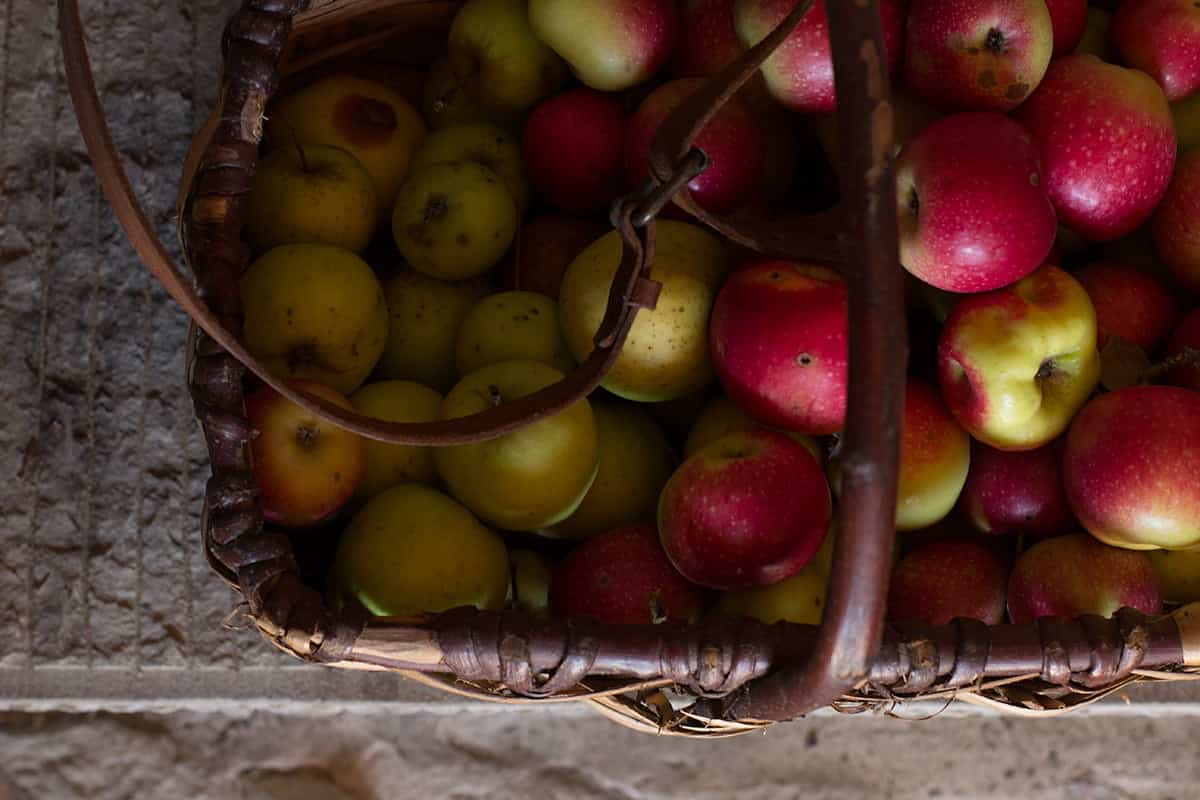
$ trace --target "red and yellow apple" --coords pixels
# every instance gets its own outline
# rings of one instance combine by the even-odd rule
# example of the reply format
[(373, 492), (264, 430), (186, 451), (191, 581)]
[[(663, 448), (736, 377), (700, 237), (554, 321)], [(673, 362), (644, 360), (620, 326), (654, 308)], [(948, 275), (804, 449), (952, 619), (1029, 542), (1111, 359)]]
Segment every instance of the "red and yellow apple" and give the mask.
[(888, 592), (887, 619), (891, 622), (918, 622), (930, 625), (947, 625), (959, 617), (979, 620), (991, 625), (1000, 624), (1004, 618), (1006, 585), (1008, 578), (1005, 562), (985, 543), (967, 538), (956, 537), (930, 541), (919, 546), (900, 559), (893, 568)]
[(1147, 73), (1161, 85), (1169, 101), (1181, 100), (1200, 90), (1200, 9), (1193, 0), (1127, 0), (1118, 6), (1112, 18), (1111, 37), (1126, 64)]
[(970, 438), (954, 419), (933, 387), (917, 379), (909, 379), (906, 389), (902, 431), (896, 521), (897, 530), (906, 531), (927, 527), (941, 520), (954, 508), (967, 477), (970, 464)]
[(1042, 537), (1064, 534), (1078, 528), (1068, 502), (1062, 475), (1062, 461), (1066, 438), (1059, 438), (1047, 445), (1028, 451), (1004, 452), (978, 442), (972, 442), (971, 462), (966, 483), (961, 494), (960, 505), (966, 517), (977, 530), (983, 533), (1001, 535), (1019, 534)]

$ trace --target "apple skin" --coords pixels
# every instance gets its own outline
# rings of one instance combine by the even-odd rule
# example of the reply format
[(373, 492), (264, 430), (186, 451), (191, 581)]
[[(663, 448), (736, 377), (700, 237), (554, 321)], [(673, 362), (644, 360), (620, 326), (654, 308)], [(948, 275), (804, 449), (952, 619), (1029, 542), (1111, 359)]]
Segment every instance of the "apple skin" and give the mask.
[(1037, 146), (1020, 124), (993, 112), (959, 113), (936, 121), (910, 141), (900, 152), (897, 167), (897, 202), (901, 233), (901, 262), (913, 275), (940, 289), (957, 292), (983, 292), (1019, 281), (1042, 264), (1056, 239), (1056, 214), (1046, 191)]
[(522, 147), (530, 180), (541, 195), (559, 211), (582, 214), (606, 209), (623, 190), (625, 144), (629, 122), (624, 106), (616, 97), (586, 88), (577, 88), (549, 98), (534, 109), (525, 125)]
[(1158, 577), (1164, 598), (1167, 602), (1180, 603), (1189, 603), (1200, 601), (1200, 550), (1177, 551), (1161, 550), (1145, 551)]
[(752, 417), (772, 426), (803, 433), (825, 435), (840, 431), (845, 421), (848, 372), (848, 308), (845, 282), (829, 268), (783, 261), (767, 261), (740, 269), (728, 280), (716, 299), (710, 324), (711, 351), (716, 372), (729, 397)]
[[(726, 395), (718, 395), (704, 406), (693, 422), (688, 430), (683, 452), (684, 458), (689, 457), (712, 442), (730, 433), (758, 429), (764, 427), (761, 423), (753, 419), (743, 411)], [(819, 463), (824, 463), (825, 453), (821, 445), (812, 436), (793, 432), (786, 432), (792, 438), (806, 448)]]
[(658, 510), (658, 527), (662, 544), (673, 565), (688, 579), (700, 585), (718, 589), (738, 589), (775, 583), (796, 574), (815, 556), (826, 534), (832, 511), (830, 490), (819, 464), (805, 448), (782, 433), (765, 430), (733, 433), (700, 450), (677, 469), (663, 489)]
[(1188, 98), (1171, 104), (1172, 114), (1180, 150), (1185, 151), (1200, 147), (1200, 91)]
[(671, 72), (677, 78), (712, 76), (740, 56), (746, 49), (739, 38), (734, 22), (734, 0), (683, 0), (680, 9), (680, 29), (686, 33), (680, 36), (675, 48), (671, 64)]
[(553, 299), (558, 299), (563, 278), (572, 261), (590, 245), (609, 230), (608, 226), (594, 219), (557, 216), (538, 216), (523, 223), (513, 253), (511, 272), (508, 279), (513, 289), (541, 293)]
[[(808, 113), (829, 113), (837, 109), (832, 54), (825, 0), (815, 0), (814, 5), (781, 45), (760, 67), (771, 95), (788, 110)], [(800, 0), (736, 0), (734, 7), (735, 26), (739, 37), (746, 47), (754, 46), (772, 32), (795, 7)], [(904, 9), (900, 0), (881, 0), (879, 6), (889, 73), (894, 75), (900, 66), (904, 42)]]
[[(745, 204), (761, 183), (765, 143), (763, 131), (740, 96), (733, 96), (701, 131), (693, 144), (706, 153), (709, 159), (709, 168), (687, 184), (693, 198), (702, 208), (717, 214), (729, 212)], [(649, 152), (654, 136), (670, 112), (705, 84), (703, 79), (680, 79), (660, 86), (643, 101), (632, 118), (625, 153), (626, 177), (631, 186), (640, 186), (647, 179)]]
[(946, 625), (960, 617), (980, 620), (990, 625), (1000, 624), (1004, 618), (1006, 585), (1008, 578), (1006, 565), (990, 546), (980, 541), (957, 537), (931, 541), (919, 546), (900, 559), (893, 568), (888, 593), (887, 618), (889, 622), (917, 622), (929, 625)]
[(1200, 9), (1193, 0), (1124, 0), (1113, 15), (1110, 34), (1125, 63), (1148, 74), (1161, 85), (1169, 101), (1181, 100), (1200, 90)]
[[(1188, 348), (1200, 351), (1200, 309), (1196, 309), (1183, 319), (1172, 334), (1167, 349), (1167, 357), (1177, 356)], [(1168, 374), (1168, 380), (1172, 385), (1200, 392), (1200, 363), (1173, 367)]]
[(1044, 0), (912, 0), (907, 18), (905, 72), (906, 85), (921, 99), (946, 111), (970, 110), (1008, 112), (1020, 105), (1038, 85), (1046, 72), (1054, 47), (1052, 18)]
[(529, 21), (539, 38), (565, 59), (581, 82), (594, 89), (609, 92), (623, 91), (650, 79), (669, 59), (678, 34), (679, 20), (675, 0), (530, 0), (528, 4)]
[(653, 525), (635, 525), (607, 531), (577, 546), (553, 570), (550, 589), (550, 608), (555, 616), (564, 619), (590, 618), (605, 624), (648, 624), (666, 621), (693, 621), (699, 617), (704, 599), (704, 591), (678, 573), (667, 558)]
[(941, 520), (954, 508), (967, 477), (970, 463), (970, 438), (948, 411), (935, 388), (919, 380), (909, 379), (906, 389), (902, 430), (896, 522), (897, 530), (908, 531), (927, 527)]
[(1074, 275), (1088, 293), (1096, 312), (1098, 328), (1098, 345), (1102, 350), (1110, 335), (1116, 335), (1136, 345), (1149, 355), (1154, 354), (1160, 345), (1170, 334), (1180, 315), (1179, 305), (1173, 293), (1153, 277), (1130, 266), (1109, 261), (1090, 264), (1076, 271)]
[(1088, 25), (1088, 0), (1045, 0), (1051, 18), (1053, 37), (1053, 58), (1073, 52), (1081, 42)]
[(1064, 477), (1068, 499), (1081, 524), (1096, 538), (1113, 546), (1135, 549), (1186, 549), (1200, 544), (1200, 406), (1200, 393), (1170, 386), (1137, 386), (1095, 397), (1076, 417), (1069, 432), (1064, 460)]
[(1055, 207), (1060, 222), (1091, 241), (1112, 241), (1131, 233), (1149, 218), (1167, 190), (1176, 158), (1176, 140), (1170, 109), (1161, 88), (1144, 73), (1108, 64), (1091, 55), (1070, 55), (1054, 60), (1038, 88), (1016, 114), (1038, 143), (1046, 188)]
[(1060, 435), (1099, 382), (1100, 362), (1096, 346), (1096, 315), (1084, 288), (1068, 273), (1047, 265), (1014, 285), (988, 293), (961, 298), (944, 325), (938, 347), (938, 373), (943, 398), (961, 425), (975, 438), (1001, 450), (1027, 450), (1042, 446)]
[(970, 470), (960, 500), (960, 507), (975, 529), (985, 534), (1048, 537), (1076, 530), (1078, 526), (1068, 502), (1062, 474), (1062, 461), (1066, 439), (1061, 437), (1053, 442), (1033, 450), (1014, 452), (1001, 451), (978, 442), (972, 442)]
[[(311, 527), (329, 518), (349, 501), (363, 475), (366, 465), (365, 440), (336, 427), (290, 401), (267, 386), (261, 386), (246, 398), (246, 412), (253, 429), (251, 455), (264, 518), (269, 523), (290, 528)], [(353, 410), (350, 401), (337, 391), (313, 381), (296, 380), (287, 382), (289, 386), (328, 401), (346, 410)]]
[(752, 618), (769, 625), (782, 621), (807, 625), (818, 625), (822, 620), (829, 582), (836, 523), (827, 534), (817, 554), (806, 566), (793, 576), (777, 583), (745, 589), (722, 592), (712, 610), (713, 616), (731, 618)]
[(1012, 622), (1018, 624), (1028, 623), (1042, 617), (1052, 616), (1072, 618), (1087, 614), (1110, 617), (1122, 607), (1130, 607), (1149, 615), (1161, 613), (1163, 600), (1157, 576), (1146, 554), (1111, 547), (1085, 534), (1078, 533), (1041, 540), (1019, 556), (1010, 575), (1008, 586), (1008, 613)]
[(1192, 292), (1200, 293), (1200, 148), (1185, 152), (1180, 158), (1169, 187), (1153, 218), (1151, 229), (1155, 250), (1177, 280)]

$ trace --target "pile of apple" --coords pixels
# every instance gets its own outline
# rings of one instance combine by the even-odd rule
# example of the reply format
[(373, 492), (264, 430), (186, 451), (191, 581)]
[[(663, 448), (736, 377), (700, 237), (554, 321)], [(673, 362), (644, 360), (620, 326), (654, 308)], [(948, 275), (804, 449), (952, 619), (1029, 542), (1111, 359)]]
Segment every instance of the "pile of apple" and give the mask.
[[(941, 624), (961, 615), (993, 623), (1141, 608), (1200, 599), (1200, 492), (1200, 225), (1200, 6), (1191, 0), (1127, 0), (1111, 15), (1079, 0), (881, 0), (898, 119), (897, 199), (913, 352), (905, 401), (889, 618)], [(649, 143), (670, 109), (780, 22), (797, 0), (467, 0), (454, 18), (444, 56), (420, 74), (377, 67), (323, 75), (272, 104), (244, 234), (256, 257), (241, 281), (247, 347), (295, 386), (358, 412), (399, 423), (454, 419), (553, 385), (590, 354), (623, 246), (604, 220), (613, 201), (644, 183)], [(261, 385), (248, 395), (253, 462), (266, 521), (291, 531), (299, 552), (317, 545), (329, 598), (382, 616), (434, 612), (465, 605), (628, 623), (697, 620), (711, 613), (816, 624), (821, 618), (835, 534), (847, 387), (847, 290), (838, 271), (815, 264), (767, 260), (732, 246), (673, 206), (659, 219), (652, 275), (663, 287), (655, 309), (641, 311), (605, 387), (564, 412), (488, 442), (433, 449), (372, 443), (324, 423)], [(698, 137), (711, 166), (688, 186), (699, 205), (715, 213), (826, 209), (836, 201), (836, 100), (824, 0), (818, 0), (795, 32)]]

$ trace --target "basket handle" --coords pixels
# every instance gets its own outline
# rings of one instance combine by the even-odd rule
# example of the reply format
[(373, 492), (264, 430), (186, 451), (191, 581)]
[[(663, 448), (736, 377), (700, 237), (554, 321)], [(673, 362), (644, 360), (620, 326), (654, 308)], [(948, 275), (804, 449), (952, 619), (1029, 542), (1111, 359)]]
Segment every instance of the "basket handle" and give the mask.
[[(666, 181), (617, 202), (611, 219), (624, 244), (622, 261), (613, 282), (607, 310), (594, 340), (595, 348), (586, 360), (563, 380), (542, 390), (470, 416), (427, 423), (391, 423), (356, 414), (312, 395), (295, 390), (274, 375), (249, 352), (209, 306), (171, 258), (135, 196), (116, 151), (94, 81), (77, 0), (58, 0), (59, 25), (66, 77), (75, 112), (100, 185), (136, 252), (154, 277), (204, 332), (261, 380), (294, 403), (344, 429), (381, 442), (431, 446), (460, 444), (492, 439), (562, 411), (595, 390), (611, 370), (640, 308), (654, 306), (660, 286), (649, 277), (653, 258), (654, 218), (674, 193), (705, 166), (694, 163)], [(291, 16), (307, 3), (302, 0), (289, 4), (270, 3), (275, 21), (290, 24)], [(253, 151), (243, 169), (253, 171)], [(208, 148), (210, 152), (221, 149), (219, 141)], [(274, 75), (279, 64), (271, 63), (269, 68)]]

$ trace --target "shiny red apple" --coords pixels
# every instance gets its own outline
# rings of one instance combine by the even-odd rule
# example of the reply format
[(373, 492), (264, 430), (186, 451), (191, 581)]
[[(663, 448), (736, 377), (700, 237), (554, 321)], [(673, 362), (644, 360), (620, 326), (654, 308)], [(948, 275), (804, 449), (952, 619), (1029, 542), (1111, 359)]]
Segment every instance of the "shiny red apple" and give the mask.
[(1125, 0), (1117, 9), (1111, 20), (1110, 37), (1127, 64), (1149, 74), (1161, 85), (1170, 101), (1181, 100), (1200, 90), (1200, 8), (1194, 0)]
[(1116, 335), (1135, 344), (1148, 354), (1153, 354), (1174, 328), (1180, 313), (1179, 304), (1171, 290), (1151, 276), (1133, 267), (1118, 262), (1107, 261), (1093, 263), (1075, 271), (1074, 276), (1086, 290), (1096, 311), (1098, 330), (1098, 347), (1103, 348), (1110, 335)]
[(1008, 452), (995, 449), (978, 442), (972, 442), (971, 460), (966, 483), (960, 497), (960, 507), (971, 524), (983, 534), (1022, 534), (1041, 537), (1059, 535), (1078, 528), (1067, 499), (1062, 474), (1062, 460), (1066, 439), (1061, 439), (1034, 450)]

